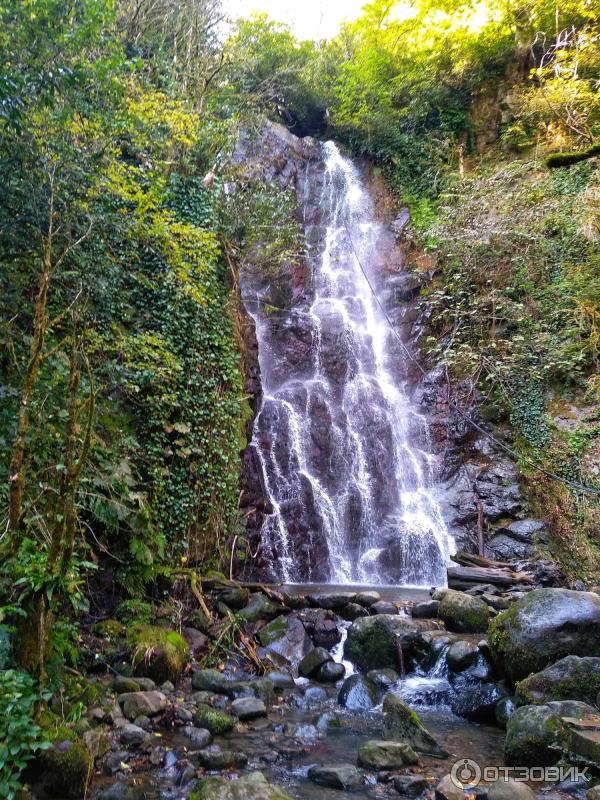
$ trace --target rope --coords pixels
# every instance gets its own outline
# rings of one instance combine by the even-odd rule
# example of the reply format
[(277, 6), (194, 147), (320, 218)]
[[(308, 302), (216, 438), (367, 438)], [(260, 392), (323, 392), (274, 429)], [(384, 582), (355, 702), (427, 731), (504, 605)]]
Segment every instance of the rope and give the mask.
[[(450, 386), (448, 381), (448, 399), (450, 404), (464, 420), (481, 434), (486, 437), (515, 460), (523, 462), (545, 476), (555, 480), (581, 492), (600, 496), (600, 489), (584, 485), (567, 479), (540, 466), (530, 459), (519, 454), (507, 445), (496, 438), (488, 431), (473, 420), (471, 416), (464, 412), (459, 406), (456, 400), (450, 401)], [(365, 270), (354, 245), (353, 239), (345, 221), (344, 224), (353, 253), (369, 288), (376, 302), (383, 314), (392, 332), (406, 355), (416, 366), (423, 376), (427, 376), (427, 372), (405, 345), (395, 327), (386, 310), (382, 304)]]

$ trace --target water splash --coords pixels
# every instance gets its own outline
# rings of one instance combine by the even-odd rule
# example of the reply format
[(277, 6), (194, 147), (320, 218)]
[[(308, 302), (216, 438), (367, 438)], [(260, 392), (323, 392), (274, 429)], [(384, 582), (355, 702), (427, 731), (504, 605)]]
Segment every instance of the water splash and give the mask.
[(307, 237), (313, 244), (311, 297), (289, 310), (274, 325), (258, 292), (244, 288), (244, 301), (256, 324), (264, 398), (254, 424), (252, 443), (262, 474), (262, 486), (270, 504), (261, 533), (263, 557), (283, 580), (295, 582), (325, 578), (336, 583), (398, 584), (424, 586), (445, 584), (450, 539), (435, 494), (434, 464), (426, 421), (411, 404), (402, 384), (400, 365), (407, 359), (368, 283), (379, 279), (388, 234), (378, 221), (357, 169), (330, 141), (323, 146), (324, 172), (305, 175), (306, 195), (318, 190), (321, 221), (306, 223)]

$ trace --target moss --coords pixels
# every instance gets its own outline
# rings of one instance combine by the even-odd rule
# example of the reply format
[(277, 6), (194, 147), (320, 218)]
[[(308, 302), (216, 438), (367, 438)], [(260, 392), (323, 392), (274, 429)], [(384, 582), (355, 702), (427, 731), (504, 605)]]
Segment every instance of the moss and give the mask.
[(152, 606), (148, 603), (144, 601), (134, 599), (121, 602), (117, 607), (115, 611), (115, 616), (117, 620), (125, 625), (133, 623), (149, 623), (152, 619), (153, 613)]
[(461, 593), (448, 590), (441, 599), (438, 612), (440, 617), (446, 624), (448, 629), (463, 633), (485, 633), (489, 625), (491, 614), (490, 610), (486, 603), (478, 598), (470, 597)]
[[(226, 779), (214, 778), (203, 779), (198, 786), (189, 796), (189, 800), (251, 800), (258, 797), (262, 800), (291, 800), (290, 796), (281, 788), (268, 784), (263, 780), (253, 780), (248, 776), (232, 782)], [(260, 786), (260, 792), (256, 789)]]
[(260, 631), (259, 636), (260, 641), (263, 646), (266, 646), (278, 640), (284, 636), (288, 627), (287, 617), (281, 616), (271, 622)]
[(198, 707), (194, 716), (194, 722), (196, 726), (209, 730), (212, 734), (217, 735), (223, 734), (231, 730), (234, 725), (234, 721), (232, 717), (225, 713), (206, 705), (201, 704)]
[(569, 166), (573, 165), (577, 163), (600, 155), (600, 141), (587, 148), (579, 151), (565, 152), (556, 153), (549, 156), (546, 161), (547, 166), (552, 169)]
[(143, 624), (138, 624), (130, 627), (126, 635), (126, 641), (130, 654), (133, 667), (136, 674), (150, 677), (159, 684), (168, 681), (175, 683), (181, 674), (189, 658), (189, 648), (184, 638), (177, 632), (154, 626)]
[(54, 796), (78, 799), (85, 796), (93, 765), (91, 757), (86, 747), (71, 729), (64, 727), (59, 727), (53, 734), (53, 744), (49, 749), (41, 753), (39, 757), (39, 763), (43, 770), (45, 785)]
[(122, 637), (125, 633), (125, 626), (120, 622), (114, 619), (108, 619), (94, 624), (91, 629), (92, 634), (98, 637), (112, 640), (116, 640)]
[(185, 624), (190, 627), (200, 631), (206, 634), (209, 632), (210, 622), (207, 616), (199, 609), (192, 612), (187, 618)]

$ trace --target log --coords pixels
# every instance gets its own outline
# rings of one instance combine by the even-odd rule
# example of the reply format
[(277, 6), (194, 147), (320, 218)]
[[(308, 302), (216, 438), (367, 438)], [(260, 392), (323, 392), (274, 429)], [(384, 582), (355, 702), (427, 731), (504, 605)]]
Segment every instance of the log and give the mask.
[(486, 583), (498, 586), (510, 586), (520, 583), (532, 583), (532, 577), (522, 572), (515, 572), (509, 569), (477, 567), (459, 567), (447, 568), (448, 584), (452, 588), (452, 584), (463, 583), (477, 584), (478, 583)]
[(510, 569), (510, 566), (506, 562), (494, 561), (487, 558), (481, 555), (461, 551), (451, 556), (451, 560), (460, 565), (463, 566), (490, 568)]

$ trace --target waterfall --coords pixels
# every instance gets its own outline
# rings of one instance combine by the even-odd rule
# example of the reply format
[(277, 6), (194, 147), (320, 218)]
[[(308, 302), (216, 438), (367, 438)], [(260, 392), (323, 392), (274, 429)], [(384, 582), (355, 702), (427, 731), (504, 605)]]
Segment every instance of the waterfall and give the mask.
[(304, 213), (312, 278), (307, 293), (288, 308), (273, 310), (266, 287), (242, 286), (245, 305), (256, 323), (263, 396), (254, 424), (251, 446), (261, 472), (262, 488), (269, 505), (261, 530), (262, 557), (270, 564), (272, 574), (290, 583), (324, 579), (332, 583), (393, 584), (425, 586), (445, 584), (449, 537), (435, 493), (435, 464), (425, 418), (412, 406), (405, 387), (406, 357), (369, 283), (390, 302), (383, 275), (390, 234), (377, 219), (372, 202), (355, 165), (331, 142), (324, 143), (320, 167), (310, 164), (303, 179), (305, 207), (318, 207), (319, 215)]

